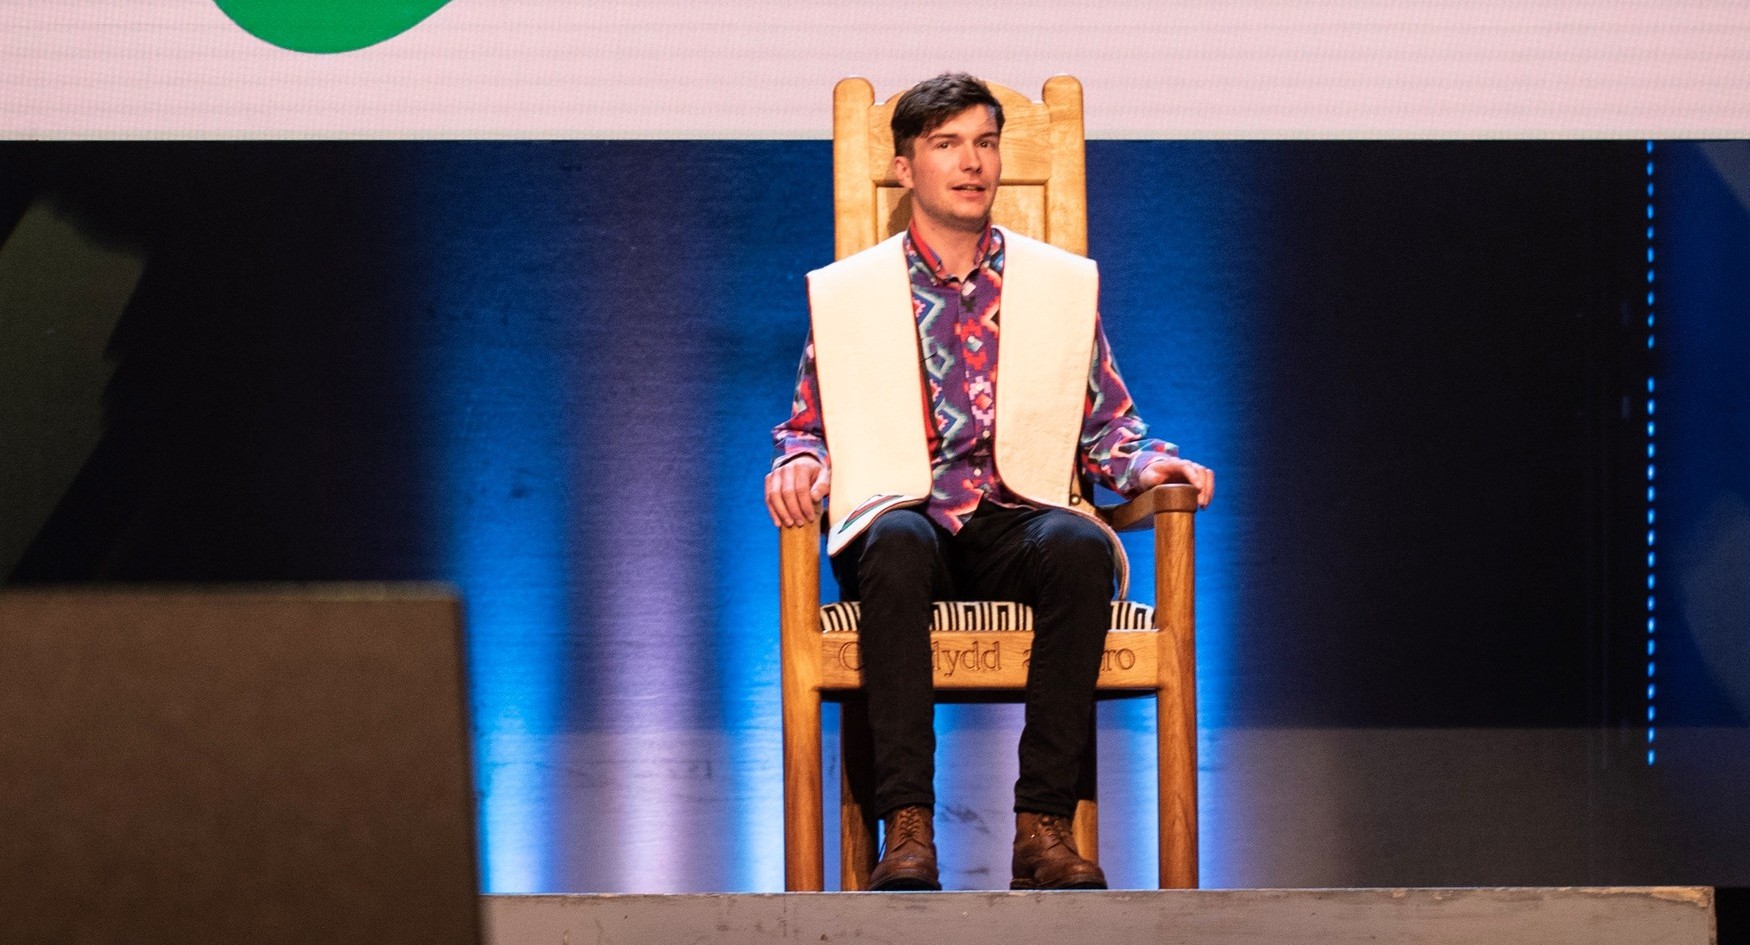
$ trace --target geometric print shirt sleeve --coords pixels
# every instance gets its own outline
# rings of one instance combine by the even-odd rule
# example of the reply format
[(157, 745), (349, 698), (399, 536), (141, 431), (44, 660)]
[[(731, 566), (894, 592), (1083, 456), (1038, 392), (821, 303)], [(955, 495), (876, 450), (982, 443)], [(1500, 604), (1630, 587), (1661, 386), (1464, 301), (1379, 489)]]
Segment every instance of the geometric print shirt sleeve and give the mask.
[(824, 436), (813, 339), (811, 330), (805, 344), (799, 368), (790, 417), (772, 429), (772, 436), (774, 448), (773, 469), (804, 455), (811, 455), (824, 466), (829, 464)]
[(1095, 342), (1090, 371), (1079, 454), (1082, 470), (1101, 484), (1127, 498), (1141, 492), (1136, 479), (1147, 464), (1160, 457), (1179, 455), (1176, 445), (1150, 436), (1147, 424), (1140, 418), (1117, 366), (1102, 325), (1096, 315)]

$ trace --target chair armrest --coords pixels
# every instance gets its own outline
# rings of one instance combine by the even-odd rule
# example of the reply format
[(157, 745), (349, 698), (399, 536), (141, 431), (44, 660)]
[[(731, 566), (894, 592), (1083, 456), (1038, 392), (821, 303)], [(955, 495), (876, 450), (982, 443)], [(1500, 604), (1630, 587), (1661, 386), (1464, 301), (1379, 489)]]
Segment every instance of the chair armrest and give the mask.
[(1116, 531), (1138, 530), (1150, 526), (1155, 515), (1166, 512), (1197, 512), (1197, 487), (1188, 484), (1176, 483), (1157, 486), (1128, 501), (1118, 505), (1097, 507), (1096, 511), (1105, 522)]
[(786, 673), (793, 670), (799, 673), (797, 681), (807, 687), (817, 687), (819, 682), (819, 668), (803, 655), (818, 649), (820, 594), (821, 538), (822, 528), (817, 523), (779, 528), (779, 571), (780, 647)]
[(823, 528), (818, 522), (805, 525), (779, 528), (779, 560), (782, 579), (818, 584), (821, 553), (820, 547)]

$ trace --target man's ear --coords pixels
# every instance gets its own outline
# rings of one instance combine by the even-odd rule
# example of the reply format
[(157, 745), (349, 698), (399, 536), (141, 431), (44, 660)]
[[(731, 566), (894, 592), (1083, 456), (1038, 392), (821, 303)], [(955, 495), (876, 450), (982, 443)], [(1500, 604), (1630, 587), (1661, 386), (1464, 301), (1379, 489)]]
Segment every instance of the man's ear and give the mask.
[(909, 158), (903, 155), (896, 155), (893, 160), (892, 168), (894, 176), (902, 186), (908, 189), (912, 188), (913, 184)]

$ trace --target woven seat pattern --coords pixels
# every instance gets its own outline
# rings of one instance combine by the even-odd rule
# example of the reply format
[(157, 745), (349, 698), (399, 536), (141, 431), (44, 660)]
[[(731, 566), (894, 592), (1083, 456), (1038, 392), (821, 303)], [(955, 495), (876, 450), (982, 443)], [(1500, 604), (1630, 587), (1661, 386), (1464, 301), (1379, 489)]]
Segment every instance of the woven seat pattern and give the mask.
[[(1033, 630), (1033, 608), (1022, 603), (1003, 601), (937, 601), (934, 606), (931, 630), (959, 632), (1029, 632)], [(1151, 606), (1133, 601), (1120, 600), (1112, 602), (1110, 628), (1116, 630), (1150, 630), (1154, 628), (1154, 611)], [(820, 608), (822, 630), (828, 634), (857, 632), (860, 613), (858, 602), (834, 602)]]

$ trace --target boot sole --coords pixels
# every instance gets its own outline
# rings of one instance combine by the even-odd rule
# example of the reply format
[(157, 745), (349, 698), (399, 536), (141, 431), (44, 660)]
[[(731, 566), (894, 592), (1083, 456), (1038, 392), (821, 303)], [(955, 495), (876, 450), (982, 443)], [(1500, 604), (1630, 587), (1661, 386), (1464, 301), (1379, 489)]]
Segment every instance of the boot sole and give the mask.
[(924, 879), (909, 877), (894, 877), (879, 885), (871, 886), (869, 891), (875, 892), (941, 891), (940, 882), (932, 882)]
[(1010, 891), (1042, 890), (1105, 890), (1109, 888), (1107, 884), (1090, 882), (1073, 883), (1059, 886), (1043, 886), (1035, 881), (1028, 879), (1015, 878), (1011, 880)]

